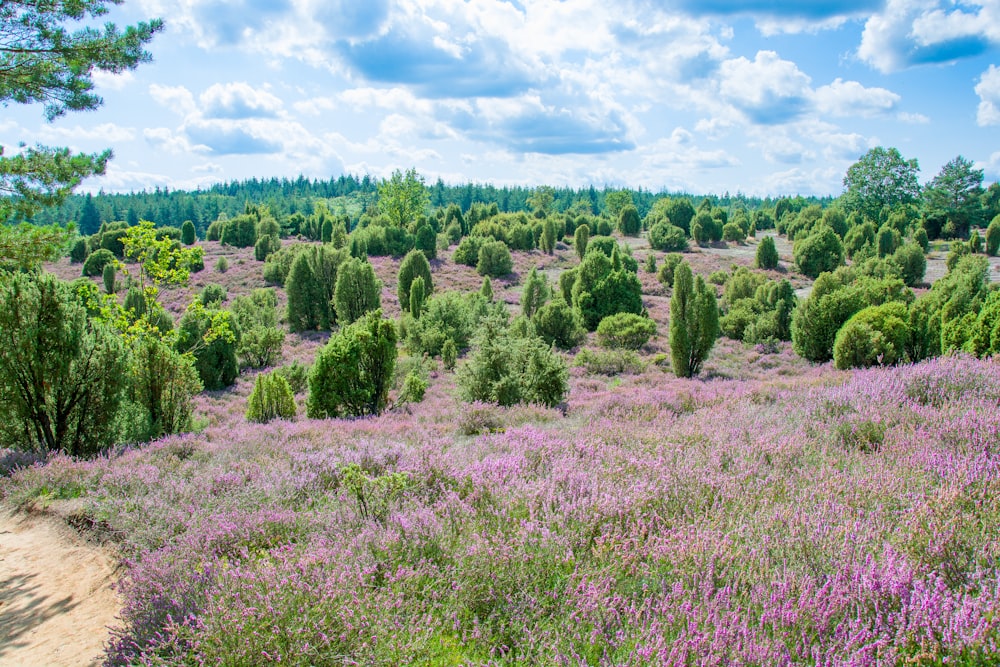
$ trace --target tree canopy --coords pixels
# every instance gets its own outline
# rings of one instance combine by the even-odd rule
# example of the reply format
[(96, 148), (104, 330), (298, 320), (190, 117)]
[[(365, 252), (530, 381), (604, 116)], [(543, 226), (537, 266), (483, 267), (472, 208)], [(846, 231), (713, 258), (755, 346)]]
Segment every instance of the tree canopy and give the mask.
[(920, 195), (920, 187), (917, 175), (919, 167), (916, 159), (905, 160), (896, 148), (884, 148), (880, 146), (871, 149), (847, 170), (843, 183), (845, 189), (843, 195), (843, 206), (849, 212), (857, 211), (869, 219), (878, 220), (882, 208), (915, 203)]
[[(121, 29), (109, 22), (101, 29), (86, 26), (75, 30), (66, 25), (88, 21), (107, 14), (109, 5), (120, 5), (122, 0), (65, 0), (58, 2), (40, 2), (33, 0), (5, 0), (0, 6), (0, 101), (3, 105), (43, 103), (46, 118), (51, 120), (71, 111), (94, 110), (104, 102), (94, 91), (94, 71), (122, 73), (152, 59), (144, 47), (163, 26), (159, 18)], [(68, 149), (38, 146), (25, 148), (15, 155), (6, 155), (0, 146), (0, 223), (15, 214), (29, 216), (38, 208), (59, 203), (87, 176), (103, 173), (112, 154), (110, 150), (97, 154), (71, 154)]]
[(378, 207), (381, 213), (388, 217), (391, 223), (398, 227), (405, 227), (415, 220), (417, 216), (423, 214), (425, 209), (430, 204), (430, 197), (425, 187), (423, 177), (419, 175), (415, 169), (411, 168), (404, 174), (398, 170), (394, 171), (391, 177), (381, 183), (378, 187)]

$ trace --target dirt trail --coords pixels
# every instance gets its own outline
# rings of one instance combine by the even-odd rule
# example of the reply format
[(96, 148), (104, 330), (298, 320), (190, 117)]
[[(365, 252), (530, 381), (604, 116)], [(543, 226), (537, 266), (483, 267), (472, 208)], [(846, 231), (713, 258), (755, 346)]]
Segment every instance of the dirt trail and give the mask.
[(0, 667), (63, 666), (98, 665), (108, 629), (121, 607), (112, 586), (115, 578), (115, 560), (110, 551), (89, 543), (56, 516), (14, 514), (9, 508), (0, 505)]

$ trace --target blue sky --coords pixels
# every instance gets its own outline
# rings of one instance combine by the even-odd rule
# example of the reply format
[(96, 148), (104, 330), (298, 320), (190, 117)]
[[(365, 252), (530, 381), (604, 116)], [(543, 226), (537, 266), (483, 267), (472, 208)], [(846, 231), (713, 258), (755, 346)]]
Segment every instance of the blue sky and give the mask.
[(89, 152), (111, 146), (117, 155), (106, 176), (88, 181), (84, 190), (126, 191), (152, 187), (193, 188), (224, 180), (271, 176), (327, 178), (349, 173), (387, 177), (393, 170), (415, 167), (429, 182), (625, 186), (701, 193), (839, 195), (845, 169), (873, 145), (893, 146), (920, 163), (922, 181), (930, 180), (947, 161), (961, 154), (985, 170), (987, 183), (1000, 179), (1000, 0), (957, 2), (937, 0), (635, 0), (617, 3), (600, 0), (128, 0), (109, 17), (120, 24), (160, 16), (168, 26), (150, 45), (155, 61), (121, 77), (97, 76), (105, 104), (99, 111), (45, 122), (41, 107), (7, 107), (0, 119), (0, 144), (66, 145)]

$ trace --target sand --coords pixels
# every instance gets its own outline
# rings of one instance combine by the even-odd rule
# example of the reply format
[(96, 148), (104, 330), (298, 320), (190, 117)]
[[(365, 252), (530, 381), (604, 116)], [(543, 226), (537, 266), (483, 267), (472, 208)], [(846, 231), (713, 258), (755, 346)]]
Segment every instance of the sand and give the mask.
[(0, 505), (0, 667), (63, 666), (100, 665), (103, 646), (109, 636), (108, 627), (114, 623), (121, 605), (111, 585), (116, 579), (116, 561), (110, 549), (89, 542), (58, 517), (40, 513), (22, 514)]

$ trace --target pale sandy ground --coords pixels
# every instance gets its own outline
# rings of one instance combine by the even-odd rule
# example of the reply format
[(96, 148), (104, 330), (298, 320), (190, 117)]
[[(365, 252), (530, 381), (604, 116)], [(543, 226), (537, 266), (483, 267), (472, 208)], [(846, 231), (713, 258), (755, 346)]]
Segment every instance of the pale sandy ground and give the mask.
[(0, 667), (48, 667), (98, 665), (104, 642), (108, 639), (108, 626), (112, 625), (121, 607), (112, 586), (115, 579), (115, 559), (108, 549), (89, 543), (59, 518), (50, 515), (13, 513), (9, 508), (0, 506)]

